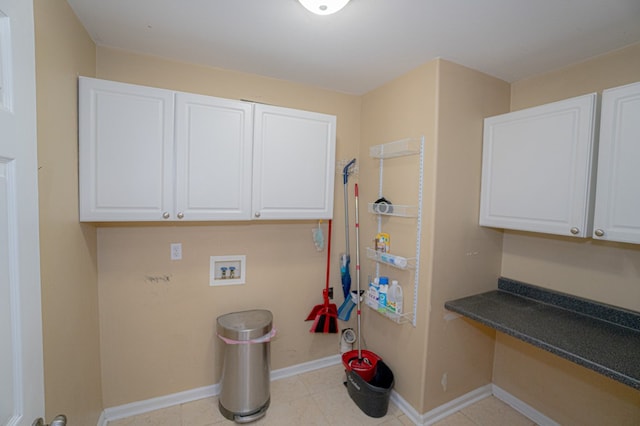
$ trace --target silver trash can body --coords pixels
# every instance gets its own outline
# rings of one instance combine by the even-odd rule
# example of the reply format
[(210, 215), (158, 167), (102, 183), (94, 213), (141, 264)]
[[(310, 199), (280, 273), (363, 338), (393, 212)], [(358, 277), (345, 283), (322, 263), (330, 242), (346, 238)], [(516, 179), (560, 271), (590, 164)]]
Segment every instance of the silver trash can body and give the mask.
[(270, 337), (273, 319), (271, 312), (267, 310), (250, 310), (222, 315), (217, 318), (217, 333), (225, 342), (221, 383), (221, 389), (219, 397), (219, 408), (222, 414), (228, 419), (240, 423), (245, 423), (256, 420), (265, 414), (270, 402)]

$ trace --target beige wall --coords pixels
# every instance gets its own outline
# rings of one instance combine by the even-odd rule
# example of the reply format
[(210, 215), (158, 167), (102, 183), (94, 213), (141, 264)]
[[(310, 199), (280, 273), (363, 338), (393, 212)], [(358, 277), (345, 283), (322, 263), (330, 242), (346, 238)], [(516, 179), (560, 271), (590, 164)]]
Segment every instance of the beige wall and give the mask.
[[(564, 292), (634, 310), (640, 311), (640, 246), (636, 245), (550, 236), (539, 234), (505, 231), (501, 274), (508, 277)], [(607, 383), (606, 388), (612, 391), (603, 396), (603, 380), (601, 376), (527, 345), (515, 344), (508, 337), (498, 334), (494, 372), (494, 382), (562, 424), (590, 425), (611, 424), (640, 424), (640, 392), (616, 383)], [(514, 110), (634, 82), (640, 80), (640, 43), (571, 67), (513, 84), (511, 106)]]
[(604, 425), (627, 426), (637, 426), (640, 422), (640, 392), (598, 373), (592, 371), (502, 333), (498, 332), (496, 338), (495, 363), (493, 382), (500, 387), (552, 419), (563, 426), (600, 426)]
[(482, 147), (483, 118), (508, 111), (510, 87), (505, 82), (470, 69), (442, 60), (439, 73), (436, 197), (435, 204), (435, 223), (433, 237), (433, 263), (428, 267), (432, 274), (432, 284), (428, 340), (425, 408), (432, 409), (491, 382), (494, 340), (494, 331), (463, 319), (452, 320), (444, 307), (446, 301), (495, 289), (500, 271), (502, 244), (502, 233), (492, 229), (483, 228), (478, 225)]
[(96, 254), (96, 230), (92, 227), (78, 223), (77, 170), (77, 74), (90, 75), (95, 74), (95, 46), (64, 0), (36, 0), (34, 4), (36, 46), (40, 231), (46, 416), (49, 420), (59, 413), (66, 413), (71, 424), (84, 425), (96, 424), (102, 408), (100, 367)]
[(97, 77), (111, 80), (233, 99), (240, 99), (318, 112), (333, 114), (338, 117), (337, 140), (337, 159), (346, 158), (355, 155), (359, 141), (360, 97), (342, 94), (286, 81), (238, 72), (173, 61), (157, 57), (137, 54), (120, 50), (98, 47), (97, 54)]
[[(322, 303), (322, 289), (325, 283), (326, 251), (318, 252), (313, 244), (311, 230), (318, 225), (313, 221), (288, 222), (246, 222), (145, 226), (103, 227), (98, 230), (99, 288), (104, 406), (109, 407), (218, 383), (221, 345), (215, 334), (215, 318), (222, 314), (245, 309), (266, 308), (273, 312), (278, 335), (271, 345), (273, 370), (337, 354), (339, 335), (308, 333), (312, 323), (303, 321), (315, 305)], [(317, 89), (277, 80), (171, 61), (98, 47), (97, 60), (97, 75), (101, 78), (237, 99), (249, 99), (289, 107), (337, 115), (337, 160), (355, 156), (360, 138), (360, 98)], [(209, 256), (247, 255), (246, 285), (209, 288)], [(338, 289), (340, 283), (337, 254), (344, 243), (344, 223), (342, 219), (342, 180), (336, 178), (331, 284)], [(173, 241), (183, 244), (183, 261), (170, 261), (169, 246)], [(170, 276), (170, 281), (155, 281), (147, 277)]]
[(511, 111), (594, 92), (600, 92), (604, 89), (640, 81), (640, 43), (602, 55), (581, 63), (539, 76), (519, 81), (512, 84), (511, 101)]
[[(375, 276), (375, 264), (365, 258), (364, 248), (372, 247), (377, 228), (376, 216), (367, 213), (366, 205), (378, 199), (379, 181), (379, 160), (369, 157), (369, 147), (403, 139), (425, 136), (425, 181), (423, 211), (423, 236), (432, 235), (433, 223), (434, 196), (433, 186), (435, 171), (437, 100), (437, 79), (438, 61), (432, 61), (406, 74), (363, 96), (362, 121), (362, 140), (359, 157), (360, 169), (358, 180), (362, 208), (360, 214), (362, 252), (361, 257), (362, 271), (361, 286), (369, 285), (367, 278)], [(362, 333), (366, 348), (381, 356), (393, 371), (395, 378), (395, 390), (405, 398), (419, 413), (423, 411), (424, 384), (422, 379), (425, 373), (428, 318), (424, 306), (428, 306), (431, 280), (428, 265), (419, 276), (417, 325), (415, 329), (411, 324), (398, 325), (368, 308), (363, 309)], [(384, 160), (384, 176), (383, 195), (393, 203), (401, 205), (417, 205), (419, 177), (419, 156), (411, 156)], [(385, 217), (383, 221), (383, 231), (390, 233), (390, 252), (409, 257), (415, 257), (417, 219)], [(412, 311), (414, 276), (413, 271), (400, 271), (381, 264), (380, 275), (398, 280), (403, 289), (405, 311)], [(425, 242), (421, 262), (427, 265), (431, 264), (432, 252)], [(349, 196), (353, 197), (353, 185)]]
[[(383, 357), (392, 368), (396, 377), (396, 390), (420, 412), (425, 412), (491, 381), (494, 339), (492, 331), (461, 320), (451, 321), (443, 306), (445, 301), (494, 288), (500, 269), (502, 233), (477, 226), (482, 137), (482, 120), (484, 116), (504, 112), (508, 109), (509, 87), (506, 83), (452, 63), (438, 60), (430, 62), (363, 96), (362, 141), (360, 152), (360, 180), (363, 205), (378, 198), (379, 160), (369, 158), (369, 146), (411, 137), (425, 136), (422, 232), (416, 327), (396, 324), (368, 309), (364, 311), (364, 331), (369, 348)], [(383, 195), (396, 204), (415, 204), (418, 191), (419, 161), (415, 156), (383, 161)], [(407, 256), (415, 252), (417, 221), (405, 218), (385, 217), (382, 221), (383, 231), (391, 233), (391, 252)], [(401, 271), (380, 265), (380, 274), (400, 281), (405, 295), (405, 310), (412, 310), (414, 279), (413, 271)], [(361, 220), (364, 246), (370, 246), (377, 227), (376, 217), (365, 213)], [(363, 276), (375, 276), (375, 266), (366, 259), (363, 263)]]

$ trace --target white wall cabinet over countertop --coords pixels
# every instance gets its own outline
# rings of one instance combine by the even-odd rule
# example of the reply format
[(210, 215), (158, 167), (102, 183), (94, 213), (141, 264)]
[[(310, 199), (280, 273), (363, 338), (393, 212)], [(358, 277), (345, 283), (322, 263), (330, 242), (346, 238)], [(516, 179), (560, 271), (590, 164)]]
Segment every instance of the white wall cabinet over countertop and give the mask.
[(336, 117), (330, 115), (115, 82), (81, 77), (79, 94), (80, 120), (80, 221), (197, 221), (271, 219), (306, 219), (331, 218), (333, 209)]
[(600, 132), (593, 239), (599, 239), (640, 244), (640, 82), (603, 91)]
[[(485, 119), (480, 224), (493, 227), (573, 236), (640, 244), (640, 116), (640, 82), (604, 90), (599, 112), (595, 93)], [(596, 139), (597, 127), (601, 130)]]
[(591, 236), (591, 220), (590, 213), (593, 200), (592, 176), (594, 145), (594, 133), (597, 120), (597, 95), (595, 93), (484, 119), (484, 133), (480, 225), (503, 228), (581, 237)]

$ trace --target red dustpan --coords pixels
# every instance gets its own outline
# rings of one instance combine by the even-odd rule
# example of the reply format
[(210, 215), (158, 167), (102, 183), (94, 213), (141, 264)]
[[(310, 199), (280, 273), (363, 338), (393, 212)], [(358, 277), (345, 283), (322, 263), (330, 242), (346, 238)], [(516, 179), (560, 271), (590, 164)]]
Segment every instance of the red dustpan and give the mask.
[(329, 303), (329, 286), (330, 264), (331, 233), (332, 227), (332, 220), (329, 220), (328, 230), (327, 257), (327, 264), (325, 289), (323, 289), (323, 304), (314, 306), (311, 312), (308, 316), (306, 320), (315, 320), (309, 332), (324, 333), (338, 333), (337, 312), (337, 307), (335, 304)]

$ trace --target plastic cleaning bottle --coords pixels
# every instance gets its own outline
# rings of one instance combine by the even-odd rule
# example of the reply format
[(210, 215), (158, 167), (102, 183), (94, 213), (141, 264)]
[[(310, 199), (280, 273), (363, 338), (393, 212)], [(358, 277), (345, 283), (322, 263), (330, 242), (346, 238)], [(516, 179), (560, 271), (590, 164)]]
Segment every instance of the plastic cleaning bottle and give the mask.
[(379, 278), (375, 277), (372, 282), (370, 280), (368, 290), (367, 299), (367, 303), (371, 308), (376, 309), (378, 308), (378, 302)]
[(399, 284), (397, 280), (393, 280), (391, 285), (388, 290), (387, 299), (387, 305), (389, 313), (392, 318), (399, 318), (402, 313), (403, 309), (403, 295), (402, 288)]
[(403, 257), (399, 256), (392, 255), (387, 253), (384, 253), (380, 255), (380, 259), (382, 262), (397, 266), (400, 268), (406, 268), (407, 266), (407, 259)]
[(379, 277), (378, 302), (378, 311), (386, 314), (387, 307), (387, 303), (388, 281), (388, 277)]

